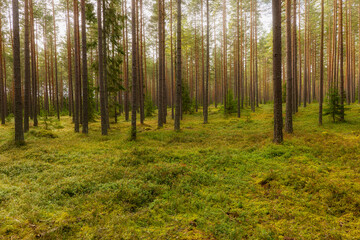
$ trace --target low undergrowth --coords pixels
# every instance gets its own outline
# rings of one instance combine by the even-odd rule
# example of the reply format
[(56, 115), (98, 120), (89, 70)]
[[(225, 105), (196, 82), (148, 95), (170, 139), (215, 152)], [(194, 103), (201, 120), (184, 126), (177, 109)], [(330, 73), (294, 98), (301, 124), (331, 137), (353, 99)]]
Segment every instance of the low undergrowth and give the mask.
[(101, 136), (99, 121), (90, 123), (88, 136), (74, 133), (70, 118), (63, 116), (60, 123), (54, 118), (25, 134), (27, 145), (18, 148), (11, 144), (13, 123), (8, 123), (0, 128), (0, 239), (254, 239), (357, 239), (360, 234), (360, 146), (360, 129), (359, 106), (353, 105), (347, 114), (345, 123), (333, 123), (325, 117), (323, 126), (317, 126), (317, 104), (312, 104), (307, 109), (301, 108), (294, 118), (294, 134), (285, 136), (285, 142), (281, 145), (272, 144), (272, 105), (261, 105), (254, 114), (249, 111), (239, 119), (234, 115), (225, 116), (219, 109), (210, 108), (209, 124), (202, 124), (202, 112), (184, 116), (181, 132), (173, 132), (173, 122), (170, 118), (164, 128), (158, 130), (155, 117), (149, 118), (144, 126), (139, 125), (138, 141), (128, 141), (130, 123), (122, 121), (112, 125), (108, 136)]

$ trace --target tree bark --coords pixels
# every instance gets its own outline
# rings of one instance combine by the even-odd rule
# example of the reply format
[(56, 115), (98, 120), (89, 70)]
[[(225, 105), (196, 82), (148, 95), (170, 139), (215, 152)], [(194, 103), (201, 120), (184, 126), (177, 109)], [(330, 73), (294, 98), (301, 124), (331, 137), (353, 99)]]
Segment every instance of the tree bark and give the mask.
[(69, 93), (69, 100), (68, 98), (69, 104), (69, 116), (73, 116), (73, 123), (74, 121), (74, 109), (73, 98), (73, 94), (72, 67), (72, 54), (71, 47), (70, 30), (70, 26), (69, 7), (69, 0), (67, 0), (66, 5), (67, 3), (67, 54), (68, 74), (68, 80), (69, 90), (68, 95)]
[(55, 74), (56, 98), (56, 103), (57, 117), (59, 121), (60, 119), (60, 115), (59, 98), (59, 92), (58, 75), (57, 57), (57, 45), (56, 40), (57, 42), (56, 27), (55, 11), (54, 4), (54, 0), (52, 0), (53, 20), (54, 38), (54, 51), (55, 69)]
[(82, 32), (82, 82), (83, 82), (82, 86), (83, 100), (83, 105), (82, 103), (83, 110), (82, 133), (88, 134), (88, 122), (89, 118), (88, 113), (88, 75), (87, 60), (86, 31), (86, 17), (85, 0), (81, 0), (81, 20), (82, 28), (81, 26)]
[(282, 98), (281, 65), (281, 60), (282, 56), (281, 47), (281, 0), (272, 0), (273, 20), (273, 80), (274, 88), (273, 86), (274, 92), (274, 143), (281, 143), (283, 140), (283, 134), (282, 129), (283, 125), (282, 110)]
[[(29, 130), (29, 126), (30, 104), (30, 93), (31, 89), (30, 70), (30, 57), (29, 36), (29, 1), (25, 0), (25, 36), (24, 40), (25, 62), (25, 81), (24, 98), (24, 132), (28, 132)], [(3, 90), (3, 86), (1, 86), (1, 93)], [(1, 53), (0, 56), (1, 58)]]
[(292, 71), (292, 56), (291, 52), (292, 50), (291, 29), (291, 0), (286, 0), (286, 40), (287, 38), (286, 45), (287, 54), (286, 58), (287, 62), (286, 64), (287, 68), (287, 75), (286, 96), (286, 115), (285, 126), (285, 130), (288, 134), (293, 132), (292, 116), (293, 109), (292, 108), (292, 101), (293, 103), (292, 94), (293, 96), (292, 87), (293, 81), (292, 76), (293, 78)]
[(104, 54), (103, 45), (103, 41), (102, 14), (102, 7), (101, 9), (102, 4), (101, 0), (97, 0), (97, 4), (98, 26), (98, 58), (99, 58), (98, 62), (99, 68), (98, 72), (99, 76), (100, 100), (101, 110), (101, 123), (102, 135), (107, 135), (108, 133), (107, 117), (106, 110), (107, 112), (106, 106), (106, 102), (105, 97), (106, 99), (104, 80), (104, 58), (103, 54)]
[(35, 48), (34, 28), (33, 4), (33, 0), (30, 0), (29, 4), (30, 10), (30, 14), (31, 34), (31, 65), (32, 75), (31, 73), (32, 79), (32, 96), (33, 104), (32, 102), (33, 114), (33, 118), (34, 126), (38, 126), (38, 121), (37, 117), (38, 109), (38, 95), (37, 88), (38, 90), (37, 83), (37, 79), (36, 75), (37, 75), (36, 67)]
[(12, 0), (13, 22), (13, 42), (14, 40), (13, 49), (13, 60), (14, 58), (13, 65), (14, 76), (15, 94), (15, 143), (18, 145), (24, 144), (24, 138), (22, 114), (22, 108), (21, 85), (21, 77), (20, 54), (20, 47), (19, 24), (19, 7), (18, 0)]
[(341, 109), (340, 120), (342, 121), (346, 120), (344, 118), (344, 97), (345, 99), (344, 93), (345, 95), (344, 88), (344, 78), (343, 53), (344, 52), (343, 49), (343, 4), (342, 0), (340, 0), (340, 4), (339, 13), (340, 17), (339, 18), (340, 34), (340, 38), (339, 42), (340, 46), (340, 101)]
[(135, 74), (137, 71), (137, 49), (136, 28), (136, 7), (135, 0), (132, 0), (132, 107), (131, 128), (131, 139), (134, 140), (136, 139), (136, 92), (137, 78), (137, 74)]
[(204, 123), (207, 124), (208, 122), (208, 98), (209, 84), (210, 66), (210, 59), (209, 44), (210, 44), (209, 40), (210, 30), (209, 11), (209, 0), (206, 0), (206, 8), (207, 28), (206, 43), (207, 47), (206, 52), (207, 56), (206, 61), (206, 79), (205, 88), (204, 107)]
[(176, 63), (176, 99), (175, 120), (174, 127), (178, 132), (180, 129), (181, 107), (181, 100), (182, 102), (181, 96), (182, 88), (181, 90), (182, 84), (181, 61), (182, 48), (181, 33), (181, 24), (182, 16), (181, 1), (183, 0), (177, 0), (177, 41), (176, 48), (177, 46)]
[(322, 120), (323, 102), (323, 90), (324, 72), (324, 62), (323, 64), (324, 58), (324, 0), (321, 0), (321, 34), (320, 32), (321, 37), (321, 41), (320, 60), (320, 77), (319, 96), (319, 124), (322, 125)]

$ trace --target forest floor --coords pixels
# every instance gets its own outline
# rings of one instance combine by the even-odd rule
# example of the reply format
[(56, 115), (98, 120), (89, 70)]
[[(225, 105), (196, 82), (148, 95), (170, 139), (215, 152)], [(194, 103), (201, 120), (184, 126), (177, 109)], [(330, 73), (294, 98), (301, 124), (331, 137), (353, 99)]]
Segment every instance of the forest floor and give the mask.
[(0, 239), (227, 239), (360, 239), (360, 105), (353, 105), (347, 113), (345, 123), (333, 123), (326, 116), (322, 127), (317, 124), (318, 104), (312, 104), (305, 109), (301, 107), (294, 118), (294, 135), (285, 134), (283, 145), (272, 144), (273, 116), (272, 105), (261, 105), (255, 114), (245, 110), (240, 120), (233, 116), (226, 117), (214, 107), (210, 109), (209, 124), (202, 124), (202, 114), (184, 115), (181, 132), (173, 132), (173, 121), (169, 120), (163, 129), (157, 129), (156, 117), (146, 120), (146, 125), (139, 125), (138, 141), (129, 141), (130, 123), (122, 121), (112, 125), (108, 136), (101, 136), (99, 121), (90, 124), (90, 135), (75, 134), (70, 117), (62, 117), (61, 123), (53, 119), (47, 122), (49, 130), (45, 130), (44, 120), (40, 120), (40, 125), (25, 135), (27, 144), (17, 149), (11, 142), (13, 135), (13, 123), (0, 127)]

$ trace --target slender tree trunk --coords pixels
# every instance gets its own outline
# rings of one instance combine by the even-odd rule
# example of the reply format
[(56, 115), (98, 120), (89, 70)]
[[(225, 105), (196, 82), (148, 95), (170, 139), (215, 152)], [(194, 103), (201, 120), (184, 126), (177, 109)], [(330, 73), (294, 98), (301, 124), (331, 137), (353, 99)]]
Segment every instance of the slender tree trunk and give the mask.
[(301, 40), (301, 5), (299, 2), (299, 24), (298, 29), (299, 35), (298, 39), (299, 53), (299, 83), (298, 100), (298, 106), (301, 106), (302, 98), (302, 52), (301, 45), (302, 47)]
[(203, 112), (203, 116), (205, 113), (205, 66), (204, 41), (204, 33), (203, 8), (203, 0), (201, 0), (201, 57), (202, 57), (201, 61), (202, 69), (201, 68), (202, 74), (201, 72), (202, 80), (202, 90), (201, 88), (202, 94)]
[(165, 64), (165, 19), (164, 0), (159, 0), (159, 54), (159, 95), (158, 93), (159, 101), (159, 110), (158, 123), (158, 127), (163, 127), (163, 124), (166, 123), (166, 104), (165, 77), (165, 73), (166, 69)]
[(210, 30), (209, 11), (209, 0), (206, 0), (206, 8), (207, 28), (206, 43), (207, 47), (206, 52), (207, 56), (206, 63), (206, 79), (205, 88), (204, 107), (204, 123), (207, 124), (208, 122), (208, 98), (209, 84), (210, 66), (210, 61), (209, 44), (210, 44), (209, 40)]
[(324, 62), (323, 64), (324, 58), (324, 0), (321, 0), (321, 34), (320, 32), (321, 37), (321, 41), (320, 60), (320, 77), (319, 96), (319, 124), (322, 125), (322, 120), (323, 102), (323, 90), (324, 72)]
[(174, 101), (175, 97), (174, 86), (174, 68), (173, 49), (173, 4), (173, 0), (170, 0), (170, 51), (171, 57), (170, 55), (171, 61), (171, 99), (172, 115), (172, 119), (174, 119)]
[(176, 63), (176, 100), (175, 119), (174, 126), (175, 130), (179, 131), (180, 129), (181, 106), (181, 100), (182, 102), (181, 94), (182, 88), (181, 90), (182, 80), (181, 65), (182, 67), (181, 59), (182, 49), (181, 34), (181, 22), (182, 16), (181, 1), (183, 0), (178, 0), (177, 3), (177, 41), (176, 48), (177, 46)]
[(216, 34), (217, 34), (216, 30), (216, 26), (215, 21), (216, 21), (216, 17), (214, 16), (214, 50), (214, 100), (215, 108), (217, 108), (218, 95), (217, 90), (218, 92), (218, 83), (217, 79), (218, 75), (217, 68), (217, 45)]
[(137, 65), (136, 61), (137, 51), (136, 27), (136, 7), (135, 0), (132, 0), (132, 108), (131, 129), (131, 139), (134, 140), (136, 139), (136, 92), (137, 74), (133, 74), (137, 72)]
[(343, 53), (343, 4), (342, 0), (340, 0), (340, 6), (339, 11), (340, 17), (339, 21), (340, 31), (340, 37), (339, 41), (340, 47), (340, 96), (341, 114), (341, 121), (344, 121), (344, 106), (343, 108), (344, 102), (344, 97), (345, 99), (344, 93), (345, 95), (344, 88), (344, 78)]
[(57, 45), (56, 40), (57, 42), (56, 27), (55, 11), (54, 4), (54, 0), (52, 0), (53, 20), (54, 38), (54, 50), (55, 70), (55, 74), (56, 98), (56, 103), (57, 117), (59, 121), (60, 119), (60, 115), (59, 98), (58, 74), (57, 57)]
[(86, 30), (86, 17), (85, 0), (81, 0), (81, 20), (82, 28), (81, 26), (82, 32), (82, 79), (83, 85), (82, 83), (83, 90), (82, 88), (83, 98), (83, 109), (82, 114), (83, 112), (82, 133), (83, 133), (87, 134), (88, 132), (88, 102), (88, 74), (87, 61)]
[[(8, 101), (6, 88), (7, 82), (7, 77), (6, 64), (6, 60), (4, 56), (3, 60), (3, 64), (4, 68), (3, 72), (4, 76), (4, 82), (3, 97), (4, 99), (2, 107), (2, 114), (1, 112), (2, 118), (1, 122), (5, 122), (5, 116), (9, 115), (8, 114), (7, 99)], [(1, 51), (5, 54), (5, 46), (4, 42), (2, 45), (3, 49), (3, 51)]]
[(80, 89), (81, 74), (80, 71), (80, 53), (79, 44), (78, 44), (80, 40), (79, 33), (79, 21), (78, 0), (74, 0), (74, 36), (75, 56), (75, 132), (79, 132), (80, 116), (80, 105), (81, 97), (79, 93), (81, 92)]
[(68, 98), (69, 104), (69, 116), (73, 116), (73, 122), (75, 122), (74, 115), (73, 93), (73, 89), (72, 72), (72, 54), (71, 47), (70, 30), (70, 26), (69, 7), (69, 0), (67, 0), (66, 5), (67, 3), (67, 54), (68, 74), (68, 80), (69, 90), (68, 95), (69, 93), (69, 100)]
[(195, 35), (194, 39), (195, 43), (194, 42), (195, 50), (195, 109), (197, 113), (198, 111), (198, 93), (199, 95), (198, 86), (198, 58), (197, 37), (197, 30), (196, 13), (195, 15)]
[(30, 14), (31, 34), (31, 56), (32, 84), (32, 88), (33, 112), (33, 116), (34, 126), (38, 126), (38, 121), (37, 117), (38, 109), (38, 102), (37, 83), (37, 79), (36, 74), (37, 76), (36, 67), (35, 48), (34, 29), (34, 25), (33, 6), (33, 2), (34, 1), (30, 0), (30, 6), (29, 4), (30, 10)]
[[(124, 55), (124, 69), (125, 83), (124, 102), (125, 120), (128, 121), (129, 121), (129, 75), (128, 52), (128, 21), (126, 17), (125, 20), (125, 30), (124, 39), (125, 37), (124, 50), (125, 54)], [(126, 6), (127, 1), (124, 1), (124, 15), (127, 16), (127, 4)]]
[(304, 50), (305, 54), (304, 59), (305, 60), (304, 67), (304, 94), (303, 98), (304, 103), (303, 103), (305, 108), (306, 107), (307, 101), (308, 96), (307, 96), (308, 78), (308, 43), (307, 45), (308, 39), (308, 20), (307, 22), (308, 14), (308, 5), (307, 0), (305, 0), (305, 22), (304, 41)]
[[(358, 69), (359, 67), (358, 78), (358, 103), (360, 103), (360, 61), (358, 61), (359, 62), (358, 65), (359, 63)], [(360, 39), (360, 5), (359, 3), (358, 15), (359, 31), (358, 29), (359, 34), (359, 38), (357, 39)], [(358, 45), (359, 53), (359, 57), (360, 55), (360, 40)]]
[(286, 113), (285, 130), (288, 134), (293, 132), (292, 113), (293, 112), (292, 105), (293, 100), (292, 97), (293, 94), (292, 89), (293, 78), (292, 71), (292, 57), (291, 50), (292, 52), (291, 30), (291, 0), (286, 0), (286, 40), (287, 38), (286, 45), (287, 54), (286, 58), (287, 62), (286, 64), (287, 68), (287, 75), (286, 96)]
[(293, 39), (293, 52), (292, 50), (293, 56), (293, 66), (292, 64), (293, 72), (293, 100), (292, 104), (293, 108), (293, 113), (299, 112), (298, 111), (298, 65), (297, 46), (297, 0), (294, 0), (293, 7), (293, 27), (292, 31)]
[(236, 70), (237, 68), (236, 75), (236, 81), (237, 103), (237, 117), (240, 118), (240, 100), (241, 96), (240, 91), (240, 86), (241, 70), (240, 65), (241, 67), (240, 61), (241, 63), (240, 55), (239, 53), (241, 49), (240, 48), (240, 6), (240, 2), (241, 1), (237, 0), (236, 5), (237, 10), (236, 14), (237, 18), (237, 24), (236, 22), (237, 27), (236, 40), (236, 59), (237, 57), (236, 66)]
[[(0, 19), (0, 98), (1, 124), (5, 124), (5, 118), (7, 114), (7, 106), (6, 87), (6, 71), (5, 58), (3, 58), (3, 49), (2, 30), (2, 25), (1, 16)], [(29, 78), (29, 83), (30, 81), (30, 76)], [(4, 51), (5, 53), (5, 48)]]
[[(99, 68), (98, 72), (99, 76), (100, 100), (101, 110), (101, 123), (102, 135), (107, 135), (108, 133), (107, 115), (106, 112), (107, 111), (106, 106), (106, 99), (105, 101), (106, 96), (105, 92), (104, 75), (104, 59), (103, 53), (104, 55), (103, 44), (103, 38), (102, 17), (101, 0), (97, 0), (97, 4), (98, 26), (98, 56)], [(136, 108), (132, 110), (136, 113)]]
[(109, 97), (108, 94), (107, 71), (107, 49), (108, 51), (107, 44), (107, 40), (106, 35), (107, 37), (107, 32), (106, 25), (107, 27), (106, 18), (106, 7), (105, 0), (102, 1), (103, 6), (102, 11), (103, 19), (102, 17), (103, 22), (102, 24), (102, 28), (103, 40), (102, 38), (103, 44), (103, 74), (104, 88), (105, 114), (106, 124), (107, 128), (110, 128), (109, 115), (109, 106), (108, 102)]
[(226, 17), (227, 19), (226, 10), (226, 0), (223, 0), (223, 92), (224, 110), (226, 114), (227, 112), (227, 70), (227, 30)]
[(22, 114), (22, 108), (21, 85), (21, 77), (20, 54), (20, 47), (19, 24), (19, 7), (18, 0), (12, 0), (13, 22), (13, 38), (14, 42), (13, 47), (13, 60), (14, 58), (13, 65), (14, 76), (15, 94), (15, 143), (18, 145), (24, 144), (24, 138)]
[(281, 143), (283, 140), (283, 135), (282, 128), (283, 124), (282, 111), (282, 98), (281, 65), (281, 59), (282, 55), (281, 50), (281, 0), (272, 0), (273, 18), (273, 80), (274, 88), (273, 86), (274, 92), (274, 143)]
[[(24, 132), (28, 132), (29, 130), (29, 126), (30, 104), (30, 93), (31, 89), (30, 70), (30, 58), (29, 37), (29, 1), (25, 0), (25, 36), (24, 40), (25, 60), (25, 80), (24, 101)], [(3, 90), (3, 86), (1, 86), (1, 93)], [(0, 56), (1, 58), (1, 53)]]
[(0, 19), (0, 107), (1, 123), (2, 125), (5, 124), (5, 120), (4, 105), (4, 101), (6, 101), (5, 97), (4, 96), (4, 92), (5, 86), (4, 88), (3, 70), (3, 62), (2, 45), (2, 25), (1, 16)]

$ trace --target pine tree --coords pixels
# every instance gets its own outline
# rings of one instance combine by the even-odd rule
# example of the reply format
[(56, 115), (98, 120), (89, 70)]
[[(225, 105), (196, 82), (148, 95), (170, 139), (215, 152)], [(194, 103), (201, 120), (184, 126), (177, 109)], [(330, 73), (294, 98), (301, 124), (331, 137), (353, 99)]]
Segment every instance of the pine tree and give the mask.
[(105, 92), (104, 75), (104, 58), (103, 41), (103, 37), (102, 8), (102, 2), (101, 0), (97, 0), (97, 7), (98, 37), (98, 63), (99, 67), (98, 71), (99, 79), (100, 94), (101, 116), (101, 123), (102, 135), (107, 135), (108, 133), (107, 129), (108, 131), (106, 108), (106, 99), (105, 101), (106, 96)]
[(281, 65), (281, 60), (282, 56), (281, 49), (281, 0), (272, 0), (272, 6), (273, 14), (272, 12), (273, 20), (273, 80), (274, 88), (273, 86), (274, 92), (274, 143), (281, 143), (283, 140), (283, 134), (282, 129), (283, 125), (282, 110), (282, 98)]
[(293, 100), (292, 96), (293, 94), (292, 87), (293, 81), (292, 76), (293, 78), (292, 71), (292, 57), (291, 50), (292, 52), (291, 31), (291, 0), (286, 0), (286, 40), (287, 38), (286, 45), (287, 54), (286, 58), (287, 62), (286, 63), (287, 69), (286, 96), (286, 110), (285, 131), (288, 133), (292, 133), (293, 131), (292, 116), (293, 112), (292, 105)]
[(207, 124), (208, 122), (208, 103), (209, 97), (208, 99), (209, 84), (210, 66), (210, 62), (209, 43), (210, 45), (209, 39), (210, 31), (209, 12), (209, 0), (206, 0), (206, 10), (207, 26), (206, 45), (206, 56), (207, 54), (206, 61), (206, 81), (205, 85), (204, 104), (204, 123)]
[(25, 30), (24, 47), (25, 57), (25, 77), (24, 81), (25, 85), (24, 94), (24, 132), (28, 132), (29, 130), (30, 105), (30, 99), (31, 83), (30, 76), (31, 78), (30, 71), (30, 57), (29, 36), (29, 1), (25, 0)]
[(86, 15), (85, 4), (85, 0), (81, 0), (81, 18), (82, 40), (82, 90), (83, 100), (82, 105), (83, 109), (82, 111), (83, 115), (82, 128), (82, 133), (88, 134), (88, 117), (89, 119), (88, 112), (88, 79), (87, 58), (87, 48), (86, 43), (87, 45), (86, 36)]
[(179, 131), (180, 129), (181, 106), (181, 97), (182, 75), (181, 71), (182, 69), (182, 65), (181, 61), (182, 55), (181, 57), (182, 52), (181, 29), (182, 27), (181, 22), (182, 18), (181, 14), (182, 14), (181, 4), (182, 0), (177, 0), (177, 41), (176, 45), (177, 49), (176, 60), (176, 102), (175, 117), (175, 121), (174, 126), (175, 130)]
[(137, 97), (136, 99), (137, 87), (137, 74), (135, 74), (137, 71), (137, 53), (136, 24), (136, 7), (135, 0), (132, 0), (132, 29), (132, 107), (131, 128), (131, 139), (134, 140), (136, 139), (136, 103)]
[(21, 77), (20, 54), (20, 47), (19, 24), (19, 5), (18, 0), (12, 0), (12, 6), (13, 12), (12, 16), (13, 22), (13, 60), (14, 83), (15, 89), (15, 142), (18, 146), (24, 144), (23, 120), (22, 108), (21, 85)]

